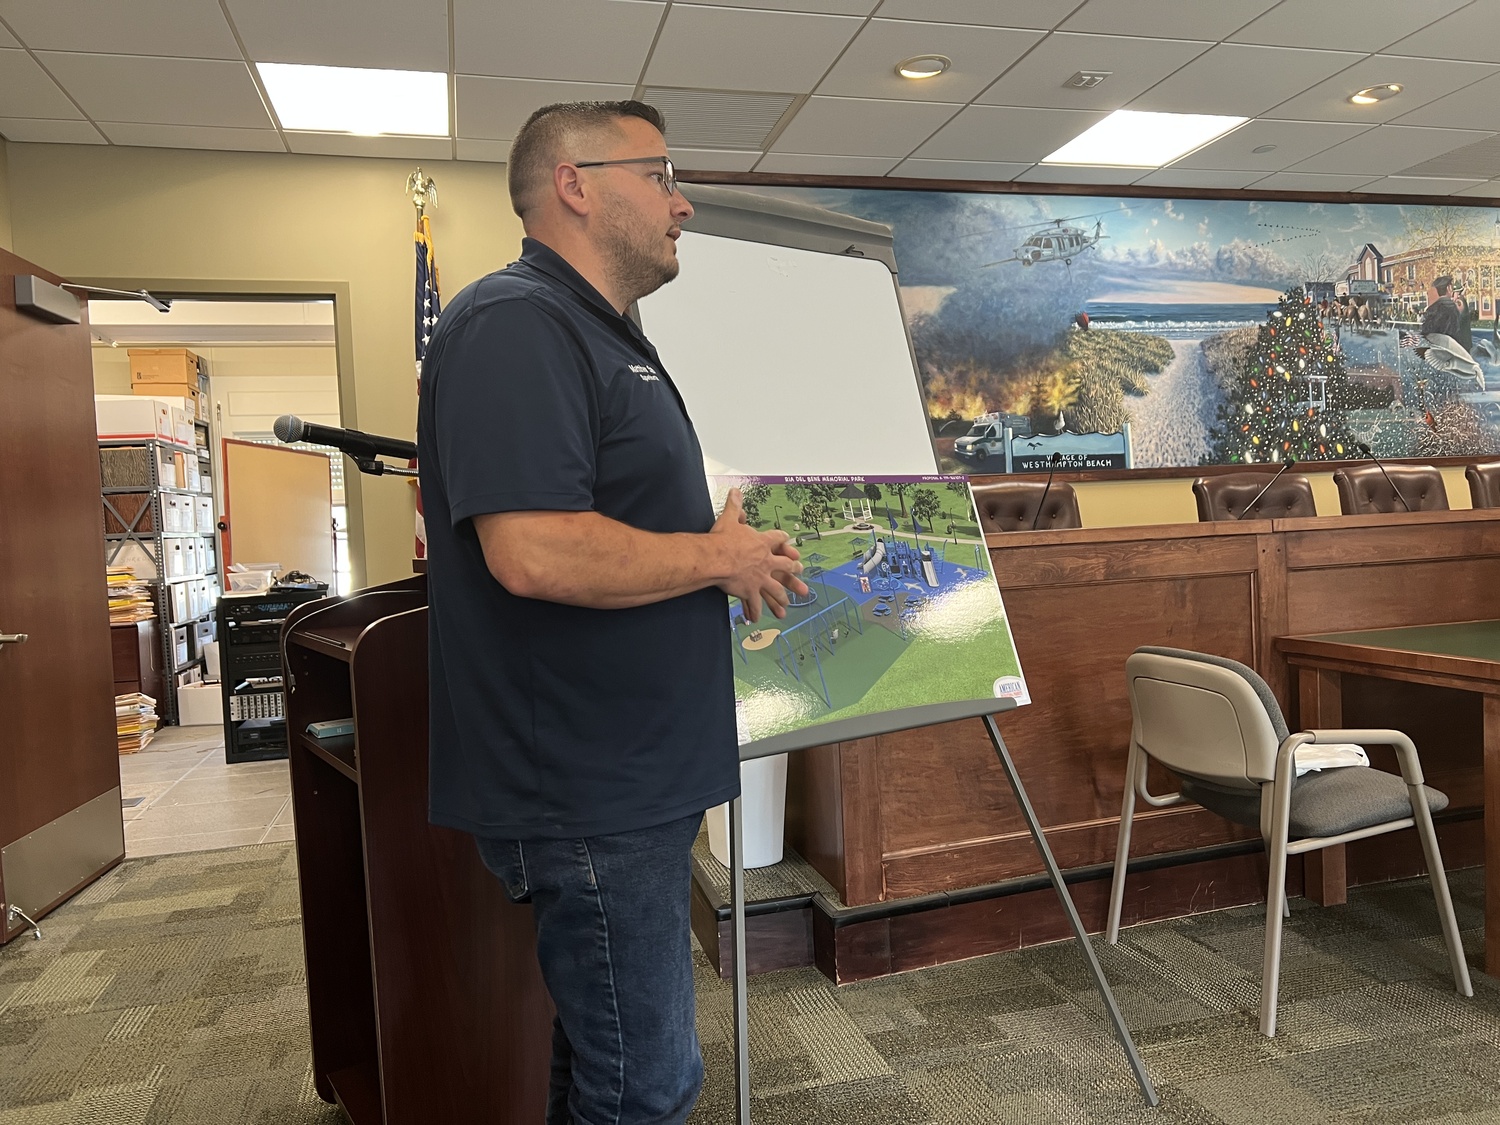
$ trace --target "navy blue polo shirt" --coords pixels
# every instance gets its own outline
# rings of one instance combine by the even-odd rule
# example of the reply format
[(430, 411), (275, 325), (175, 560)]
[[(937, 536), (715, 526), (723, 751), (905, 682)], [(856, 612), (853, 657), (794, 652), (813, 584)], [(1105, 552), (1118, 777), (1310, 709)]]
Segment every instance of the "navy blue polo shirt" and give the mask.
[(680, 396), (650, 342), (557, 253), (528, 238), (519, 261), (466, 287), (441, 313), (422, 372), (418, 440), (428, 551), (430, 650), (430, 817), (434, 823), (505, 838), (590, 836), (651, 827), (730, 800), (739, 788), (727, 596), (715, 587), (637, 608), (590, 609), (515, 596), (487, 568), (472, 516), (527, 510), (588, 511), (652, 532), (708, 532), (714, 521), (700, 447)]

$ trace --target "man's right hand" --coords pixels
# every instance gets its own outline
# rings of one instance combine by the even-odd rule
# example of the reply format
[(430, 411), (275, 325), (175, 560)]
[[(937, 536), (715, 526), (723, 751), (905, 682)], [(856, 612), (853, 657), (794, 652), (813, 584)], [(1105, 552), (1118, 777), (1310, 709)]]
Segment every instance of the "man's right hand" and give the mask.
[(730, 491), (723, 511), (711, 531), (723, 553), (725, 575), (716, 585), (741, 602), (746, 620), (753, 623), (759, 619), (764, 604), (777, 618), (785, 618), (789, 592), (804, 596), (809, 590), (799, 577), (803, 569), (799, 552), (790, 545), (790, 537), (780, 530), (757, 531), (748, 524), (739, 488)]

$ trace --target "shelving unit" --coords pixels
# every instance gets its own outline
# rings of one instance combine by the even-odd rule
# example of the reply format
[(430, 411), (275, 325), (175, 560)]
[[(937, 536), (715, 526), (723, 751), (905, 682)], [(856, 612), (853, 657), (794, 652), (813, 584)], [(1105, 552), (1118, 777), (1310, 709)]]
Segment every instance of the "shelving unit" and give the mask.
[[(193, 444), (156, 438), (107, 439), (99, 440), (107, 566), (128, 566), (144, 581), (151, 582), (160, 624), (162, 685), (157, 714), (167, 723), (178, 722), (177, 688), (197, 678), (204, 645), (215, 638), (214, 612), (220, 591), (215, 503), (212, 491), (212, 456), (208, 446), (208, 422), (193, 421)], [(197, 488), (178, 486), (178, 462), (182, 462), (184, 485), (197, 480)]]

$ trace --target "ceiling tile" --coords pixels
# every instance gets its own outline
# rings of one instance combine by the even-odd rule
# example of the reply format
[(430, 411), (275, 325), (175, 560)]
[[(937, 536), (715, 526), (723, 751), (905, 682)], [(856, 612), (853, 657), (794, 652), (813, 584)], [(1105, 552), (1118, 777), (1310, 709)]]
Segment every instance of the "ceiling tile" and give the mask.
[[(1227, 135), (1182, 158), (1172, 167), (1198, 169), (1259, 170), (1266, 172), (1283, 169), (1358, 135), (1371, 127), (1347, 123), (1291, 122), (1257, 118), (1246, 123)], [(1255, 153), (1254, 149), (1267, 145), (1276, 146), (1271, 152)]]
[[(1496, 64), (1457, 62), (1378, 55), (1359, 62), (1345, 71), (1275, 106), (1274, 117), (1313, 120), (1343, 120), (1381, 123), (1409, 113), (1421, 106), (1496, 73)], [(1384, 83), (1401, 83), (1405, 88), (1402, 94), (1374, 105), (1360, 106), (1348, 102), (1349, 96), (1360, 89)]]
[(1289, 91), (1302, 91), (1358, 61), (1361, 56), (1346, 52), (1304, 50), (1221, 43), (1130, 103), (1130, 109), (1175, 112), (1257, 116), (1288, 96)]
[(891, 157), (831, 156), (771, 152), (767, 154), (754, 168), (758, 172), (842, 176), (883, 176), (899, 162)]
[(227, 59), (242, 58), (229, 26), (216, 0), (130, 0), (129, 4), (111, 0), (0, 0), (0, 15), (31, 49)]
[(980, 106), (969, 106), (912, 155), (927, 158), (970, 160), (1039, 161), (1108, 115), (1102, 112), (1092, 111)]
[(99, 127), (113, 144), (127, 146), (241, 151), (286, 152), (286, 147), (275, 129), (245, 129), (198, 126), (100, 122)]
[(1211, 2), (1181, 3), (1176, 0), (1089, 0), (1080, 10), (1063, 23), (1062, 30), (1138, 36), (1145, 29), (1169, 30), (1172, 35), (1186, 39), (1218, 41), (1274, 6), (1277, 0), (1215, 0)]
[(1234, 189), (1243, 188), (1263, 177), (1263, 171), (1244, 171), (1217, 169), (1209, 170), (1188, 169), (1174, 166), (1153, 171), (1134, 181), (1137, 185), (1186, 188), (1219, 188)]
[(1140, 168), (1068, 165), (1037, 165), (1016, 177), (1017, 182), (1033, 182), (1075, 184), (1090, 184), (1124, 186), (1129, 184), (1139, 176)]
[(1470, 188), (1463, 189), (1453, 194), (1463, 196), (1473, 196), (1485, 199), (1492, 199), (1500, 204), (1500, 180), (1492, 180)]
[(1319, 174), (1280, 171), (1256, 181), (1252, 186), (1257, 189), (1287, 191), (1324, 192), (1342, 192), (1359, 190), (1363, 184), (1371, 182), (1373, 177), (1358, 175)]
[[(1041, 39), (1042, 31), (884, 20), (870, 20), (816, 90), (819, 94), (963, 103), (969, 101)], [(926, 54), (942, 54), (953, 61), (950, 70), (931, 79), (915, 80), (900, 77), (895, 68), (903, 59)]]
[(1444, 179), (1428, 177), (1412, 177), (1390, 176), (1365, 185), (1359, 189), (1363, 192), (1373, 192), (1418, 195), (1448, 195), (1483, 184), (1485, 180), (1467, 179)]
[(1413, 34), (1385, 48), (1386, 53), (1434, 58), (1500, 62), (1500, 34), (1496, 31), (1500, 23), (1500, 5), (1491, 2), (1470, 4)]
[(1301, 172), (1330, 172), (1348, 174), (1390, 175), (1428, 159), (1487, 138), (1492, 134), (1477, 131), (1382, 125), (1364, 132), (1296, 164), (1293, 170)]
[(272, 124), (244, 62), (171, 58), (46, 52), (38, 56), (92, 118), (122, 121), (257, 128)]
[(452, 158), (452, 142), (447, 138), (384, 136), (358, 136), (350, 134), (288, 131), (285, 136), (293, 153), (428, 160), (446, 160)]
[[(844, 15), (868, 16), (875, 8), (880, 0), (714, 0), (712, 6)], [(678, 6), (693, 6), (679, 1)]]
[(652, 84), (725, 90), (777, 91), (803, 93), (812, 90), (862, 24), (854, 17), (713, 7), (672, 6), (652, 55), (646, 79)]
[(544, 81), (459, 75), (456, 79), (456, 128), (459, 135), (472, 139), (511, 139), (534, 110), (551, 103), (586, 100), (617, 100), (630, 98), (634, 86)]
[(507, 140), (477, 139), (459, 137), (456, 142), (457, 148), (457, 159), (464, 161), (478, 161), (503, 163), (508, 161), (511, 142)]
[[(1049, 36), (978, 98), (982, 104), (1109, 110), (1118, 109), (1211, 47), (1212, 43), (1075, 34), (1058, 32)], [(1110, 72), (1110, 76), (1093, 89), (1075, 89), (1064, 84), (1081, 70)]]
[(500, 3), (495, 0), (453, 0), (456, 65), (458, 73), (543, 79), (634, 84), (640, 77), (666, 5), (636, 0), (548, 0), (547, 4), (525, 0)]
[(773, 146), (777, 151), (804, 152), (814, 151), (834, 155), (881, 156), (903, 157), (929, 137), (957, 110), (957, 106), (937, 103), (813, 97), (798, 111)]
[(987, 181), (999, 182), (1012, 180), (1032, 165), (1024, 162), (992, 162), (909, 158), (900, 164), (887, 175), (894, 177), (924, 179)]
[(1021, 28), (1052, 29), (1077, 6), (1077, 0), (886, 0), (879, 9), (879, 16), (884, 19), (908, 19), (921, 21)]
[(1443, 179), (1452, 178), (1467, 178), (1487, 180), (1500, 176), (1500, 134), (1487, 134), (1484, 139), (1452, 149), (1442, 154), (1395, 170), (1392, 174)]
[(669, 145), (669, 152), (679, 170), (679, 176), (690, 180), (689, 172), (750, 171), (763, 154), (758, 152), (689, 148), (685, 148)]
[(13, 47), (19, 47), (20, 43), (4, 26), (0, 26), (0, 48)]
[(1227, 38), (1234, 42), (1294, 47), (1317, 44), (1364, 52), (1379, 51), (1394, 40), (1413, 32), (1467, 4), (1471, 0), (1424, 0), (1418, 5), (1405, 0), (1319, 0), (1315, 3), (1296, 2), (1282, 3)]
[(225, 0), (251, 61), (447, 72), (449, 61), (446, 0), (360, 0), (356, 7), (338, 3), (309, 3), (305, 0)]
[(57, 120), (0, 118), (0, 135), (13, 142), (31, 142), (93, 144), (106, 144), (105, 138), (86, 120)]
[(80, 119), (82, 115), (53, 80), (23, 49), (0, 49), (0, 116), (16, 118), (37, 118)]
[[(1496, 127), (1497, 121), (1496, 107), (1500, 104), (1500, 74), (1496, 74), (1417, 108), (1392, 119), (1394, 123), (1406, 125), (1424, 125), (1454, 128), (1483, 129)], [(1500, 39), (1500, 25), (1495, 35)]]

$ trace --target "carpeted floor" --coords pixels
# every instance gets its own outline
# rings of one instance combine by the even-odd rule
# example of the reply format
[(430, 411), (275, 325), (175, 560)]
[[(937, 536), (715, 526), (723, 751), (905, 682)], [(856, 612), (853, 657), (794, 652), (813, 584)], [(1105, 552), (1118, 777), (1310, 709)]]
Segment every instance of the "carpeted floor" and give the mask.
[[(1075, 949), (1066, 943), (835, 989), (813, 969), (753, 978), (750, 1023), (757, 1124), (918, 1125), (1075, 1122), (1258, 1125), (1376, 1122), (1500, 1123), (1500, 985), (1477, 974), (1473, 1001), (1454, 995), (1426, 882), (1414, 881), (1356, 890), (1348, 906), (1324, 910), (1296, 901), (1286, 939), (1279, 1037), (1265, 1041), (1255, 1025), (1263, 916), (1251, 907), (1127, 930), (1119, 948), (1096, 945), (1163, 1099), (1160, 1109), (1144, 1108)], [(0, 1125), (295, 1125), (339, 1122), (341, 1114), (317, 1100), (310, 1077), (294, 852), (289, 843), (131, 860), (44, 921), (45, 941), (18, 939), (0, 951)], [(702, 961), (699, 974), (700, 1028), (709, 1076), (693, 1125), (728, 1125), (733, 1121), (729, 990)], [(1452, 877), (1471, 960), (1479, 948), (1483, 873), (1476, 869)]]

